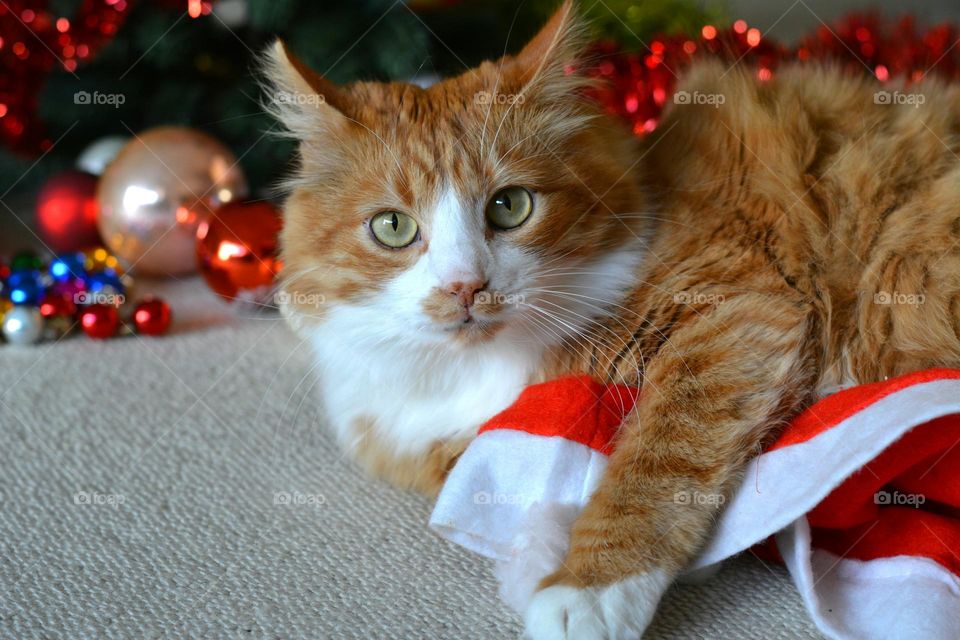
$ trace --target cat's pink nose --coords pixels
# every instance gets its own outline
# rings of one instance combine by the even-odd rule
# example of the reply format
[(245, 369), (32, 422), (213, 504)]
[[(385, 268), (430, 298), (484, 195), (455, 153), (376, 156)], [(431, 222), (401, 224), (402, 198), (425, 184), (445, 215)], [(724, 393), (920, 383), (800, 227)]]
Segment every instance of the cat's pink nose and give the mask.
[(447, 288), (447, 292), (451, 295), (456, 297), (462, 306), (469, 309), (474, 304), (476, 299), (476, 295), (486, 287), (487, 283), (475, 279), (474, 281), (464, 282), (459, 281), (451, 283)]

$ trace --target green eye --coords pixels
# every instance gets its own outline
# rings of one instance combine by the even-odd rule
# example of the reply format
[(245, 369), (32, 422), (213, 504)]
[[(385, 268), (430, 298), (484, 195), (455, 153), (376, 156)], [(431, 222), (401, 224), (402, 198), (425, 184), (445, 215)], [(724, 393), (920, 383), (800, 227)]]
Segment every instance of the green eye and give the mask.
[(533, 208), (533, 200), (531, 194), (525, 189), (521, 187), (510, 187), (497, 192), (486, 207), (486, 215), (489, 222), (496, 228), (503, 230), (511, 229), (519, 226), (531, 215)]
[(370, 225), (371, 232), (377, 241), (390, 248), (398, 249), (408, 246), (418, 237), (418, 224), (409, 216), (401, 212), (387, 211), (375, 215), (371, 220)]

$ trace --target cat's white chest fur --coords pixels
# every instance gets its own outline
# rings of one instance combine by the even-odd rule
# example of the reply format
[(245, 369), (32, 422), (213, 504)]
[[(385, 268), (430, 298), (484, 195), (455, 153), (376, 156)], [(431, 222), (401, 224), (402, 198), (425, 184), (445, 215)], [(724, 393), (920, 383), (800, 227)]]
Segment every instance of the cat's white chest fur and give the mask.
[(560, 344), (565, 338), (586, 343), (585, 329), (612, 310), (634, 282), (641, 255), (641, 240), (589, 263), (551, 270), (561, 275), (562, 281), (514, 276), (523, 286), (513, 283), (513, 290), (531, 288), (522, 305), (529, 314), (514, 317), (492, 338), (470, 346), (458, 345), (446, 337), (423, 340), (418, 331), (436, 331), (421, 311), (421, 301), (433, 284), (423, 272), (428, 261), (421, 259), (415, 266), (388, 283), (382, 292), (357, 304), (342, 304), (330, 309), (319, 326), (308, 328), (286, 311), (293, 327), (311, 340), (321, 376), (320, 384), (326, 412), (341, 445), (349, 452), (367, 435), (372, 436), (382, 448), (400, 455), (422, 453), (435, 443), (472, 437), (480, 425), (510, 405), (524, 388), (540, 373), (545, 351)]
[(339, 310), (334, 312), (324, 326), (313, 331), (312, 341), (322, 374), (320, 384), (327, 415), (341, 445), (350, 450), (364, 434), (357, 429), (375, 428), (377, 440), (398, 455), (421, 452), (436, 442), (473, 436), (482, 423), (511, 404), (536, 371), (541, 359), (541, 347), (520, 345), (506, 339), (484, 344), (482, 349), (448, 350), (417, 350), (372, 346), (369, 340), (356, 342), (350, 340), (350, 313)]

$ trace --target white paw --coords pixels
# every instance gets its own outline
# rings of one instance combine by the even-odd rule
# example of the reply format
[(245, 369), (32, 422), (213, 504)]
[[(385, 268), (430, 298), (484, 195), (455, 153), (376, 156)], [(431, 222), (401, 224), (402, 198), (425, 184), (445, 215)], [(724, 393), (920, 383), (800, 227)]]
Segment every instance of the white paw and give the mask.
[(630, 577), (608, 586), (582, 589), (566, 586), (552, 586), (536, 594), (526, 612), (525, 619), (525, 636), (533, 640), (638, 640), (652, 619), (662, 595), (670, 584), (670, 579), (662, 570)]

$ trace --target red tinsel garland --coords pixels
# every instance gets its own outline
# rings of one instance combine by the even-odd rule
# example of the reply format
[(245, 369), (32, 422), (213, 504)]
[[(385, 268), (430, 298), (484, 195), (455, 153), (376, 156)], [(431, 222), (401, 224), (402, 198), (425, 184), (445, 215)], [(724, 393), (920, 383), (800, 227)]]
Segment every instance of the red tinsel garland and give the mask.
[[(741, 20), (724, 29), (707, 24), (696, 39), (680, 35), (659, 37), (651, 41), (648, 50), (638, 53), (625, 53), (614, 43), (597, 43), (590, 53), (588, 74), (607, 80), (594, 93), (609, 111), (626, 119), (638, 134), (653, 130), (665, 102), (672, 96), (678, 75), (698, 55), (714, 55), (732, 63), (749, 64), (763, 81), (771, 78), (778, 65), (791, 60), (833, 60), (845, 68), (875, 75), (881, 81), (902, 76), (915, 83), (930, 73), (951, 79), (960, 79), (960, 33), (954, 25), (940, 25), (920, 32), (912, 15), (891, 22), (872, 14), (853, 14), (830, 27), (822, 26), (792, 50), (762, 37), (760, 31)], [(45, 0), (8, 0), (0, 5), (0, 144), (31, 156), (44, 150), (51, 144), (37, 115), (39, 93), (48, 74), (58, 65), (72, 73), (81, 61), (88, 60), (113, 37), (135, 0), (84, 0), (74, 18), (56, 17), (47, 10)], [(210, 12), (210, 1), (192, 0), (188, 5), (190, 16)]]
[(73, 74), (81, 61), (91, 59), (101, 47), (111, 40), (121, 25), (133, 0), (84, 0), (73, 17), (56, 16), (49, 11), (45, 0), (7, 0), (0, 4), (0, 143), (18, 152), (33, 155), (50, 147), (51, 141), (45, 137), (43, 126), (37, 114), (39, 93), (49, 73), (58, 66)]
[(850, 72), (872, 74), (881, 82), (904, 77), (910, 82), (920, 82), (927, 74), (954, 80), (960, 79), (960, 32), (954, 25), (941, 25), (919, 33), (913, 16), (905, 16), (896, 21), (887, 21), (874, 14), (852, 14), (831, 27), (821, 26), (815, 33), (804, 38), (796, 48), (790, 49), (762, 37), (761, 32), (741, 19), (725, 30), (711, 25), (704, 26), (699, 37), (693, 38), (680, 35), (657, 37), (650, 42), (648, 50), (637, 53), (625, 53), (614, 43), (596, 43), (587, 57), (587, 74), (604, 81), (590, 93), (610, 112), (630, 122), (637, 135), (652, 131), (666, 102), (672, 97), (679, 74), (699, 56), (715, 56), (729, 63), (746, 65), (764, 81), (771, 79), (779, 65), (792, 61), (831, 61)]

